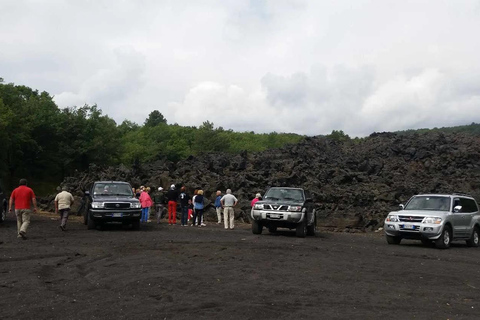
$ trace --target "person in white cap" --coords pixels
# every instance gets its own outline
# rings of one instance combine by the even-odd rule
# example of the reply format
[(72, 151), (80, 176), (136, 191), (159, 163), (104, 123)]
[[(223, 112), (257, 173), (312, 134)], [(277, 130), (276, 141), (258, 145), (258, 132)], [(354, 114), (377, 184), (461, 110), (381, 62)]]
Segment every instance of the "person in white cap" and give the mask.
[(155, 193), (154, 197), (154, 201), (155, 205), (156, 213), (157, 224), (160, 224), (160, 222), (163, 217), (164, 208), (165, 204), (165, 195), (162, 187), (159, 187), (157, 192)]
[(176, 213), (178, 196), (178, 192), (176, 189), (175, 184), (172, 184), (170, 188), (167, 193), (168, 205), (169, 221), (169, 225), (176, 225)]

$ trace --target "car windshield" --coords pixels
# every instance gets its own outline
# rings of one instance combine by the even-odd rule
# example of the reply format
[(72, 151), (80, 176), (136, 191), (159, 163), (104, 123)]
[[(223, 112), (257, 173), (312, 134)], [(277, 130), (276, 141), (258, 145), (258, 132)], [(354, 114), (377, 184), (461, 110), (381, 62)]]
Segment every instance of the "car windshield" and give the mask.
[(405, 210), (421, 210), (442, 211), (450, 211), (451, 200), (450, 197), (442, 196), (416, 196), (410, 200), (406, 205)]
[(127, 184), (103, 183), (99, 183), (94, 185), (94, 194), (98, 196), (98, 195), (107, 196), (128, 196), (133, 197), (133, 193), (131, 187)]
[(264, 199), (277, 200), (287, 200), (303, 202), (304, 200), (304, 196), (302, 190), (298, 189), (278, 188), (270, 188), (265, 195)]

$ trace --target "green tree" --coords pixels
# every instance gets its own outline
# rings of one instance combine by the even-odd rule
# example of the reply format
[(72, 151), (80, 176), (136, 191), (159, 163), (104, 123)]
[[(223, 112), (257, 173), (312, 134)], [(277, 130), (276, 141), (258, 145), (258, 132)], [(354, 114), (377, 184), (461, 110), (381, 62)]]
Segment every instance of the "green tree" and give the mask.
[(157, 110), (155, 110), (151, 112), (145, 122), (144, 125), (148, 127), (154, 127), (160, 124), (167, 124), (167, 121), (162, 114)]

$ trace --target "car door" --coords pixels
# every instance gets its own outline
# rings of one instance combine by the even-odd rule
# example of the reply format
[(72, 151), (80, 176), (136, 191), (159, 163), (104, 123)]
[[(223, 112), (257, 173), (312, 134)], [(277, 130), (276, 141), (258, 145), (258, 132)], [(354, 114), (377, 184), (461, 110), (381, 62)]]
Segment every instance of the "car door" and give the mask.
[(465, 208), (463, 217), (464, 235), (468, 237), (471, 234), (473, 226), (473, 218), (477, 213), (478, 215), (478, 208), (474, 200), (473, 199), (465, 198), (461, 198), (460, 201), (461, 201), (462, 209)]
[[(463, 206), (462, 205), (461, 200), (459, 197), (455, 197), (454, 199), (453, 197), (452, 208), (452, 214), (451, 218), (453, 231), (453, 235), (455, 238), (460, 237), (464, 237), (465, 235), (465, 212), (464, 214), (465, 207)], [(462, 206), (459, 212), (455, 212), (455, 207), (458, 206)]]

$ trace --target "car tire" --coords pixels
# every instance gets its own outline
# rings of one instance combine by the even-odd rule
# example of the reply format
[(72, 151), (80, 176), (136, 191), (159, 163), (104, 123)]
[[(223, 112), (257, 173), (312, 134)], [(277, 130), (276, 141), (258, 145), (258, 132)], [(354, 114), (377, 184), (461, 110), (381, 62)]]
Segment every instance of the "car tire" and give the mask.
[(261, 222), (256, 220), (255, 219), (252, 223), (252, 233), (255, 234), (261, 234), (262, 232), (263, 226)]
[(386, 235), (386, 239), (388, 244), (392, 244), (396, 245), (400, 244), (401, 240), (402, 240), (401, 237), (391, 236), (390, 235)]
[(87, 222), (87, 229), (89, 230), (96, 229), (96, 224), (94, 220), (88, 215)]
[(449, 226), (445, 226), (442, 232), (440, 237), (436, 240), (435, 241), (435, 246), (440, 249), (446, 249), (450, 247), (450, 245), (452, 238), (451, 228)]
[(480, 229), (477, 227), (475, 227), (470, 238), (471, 239), (466, 240), (467, 246), (472, 247), (477, 247), (479, 246), (480, 238)]
[(306, 236), (307, 232), (307, 225), (305, 219), (297, 225), (296, 230), (296, 236), (302, 238), (304, 238)]
[(3, 223), (6, 219), (7, 210), (6, 205), (2, 205), (1, 210), (0, 208), (1, 213), (0, 218), (0, 223)]
[(140, 219), (136, 219), (138, 220), (133, 220), (132, 223), (132, 230), (136, 231), (140, 230)]
[(317, 227), (317, 221), (315, 216), (313, 224), (309, 226), (307, 226), (307, 235), (310, 236), (314, 236), (316, 235)]

